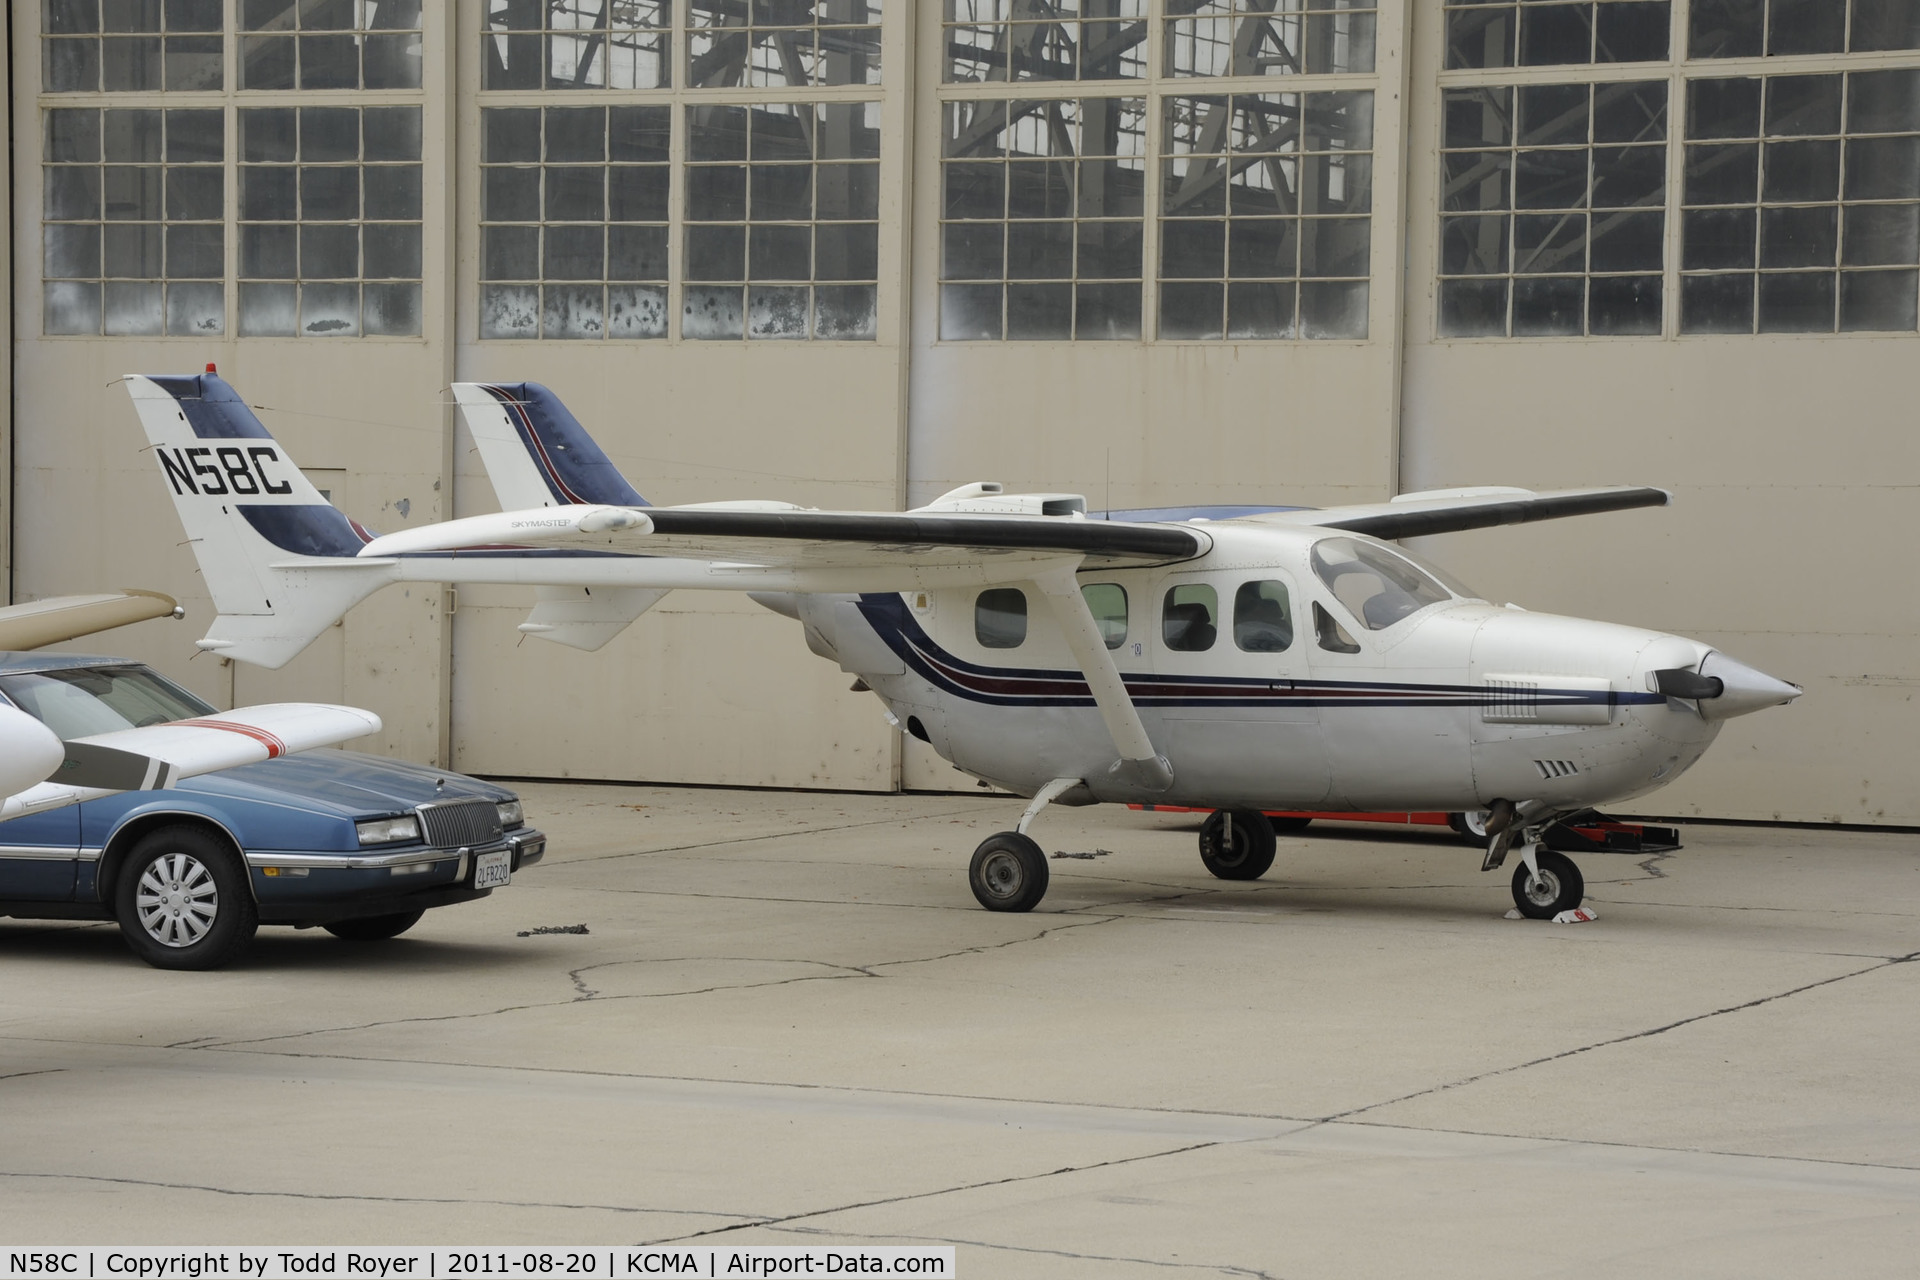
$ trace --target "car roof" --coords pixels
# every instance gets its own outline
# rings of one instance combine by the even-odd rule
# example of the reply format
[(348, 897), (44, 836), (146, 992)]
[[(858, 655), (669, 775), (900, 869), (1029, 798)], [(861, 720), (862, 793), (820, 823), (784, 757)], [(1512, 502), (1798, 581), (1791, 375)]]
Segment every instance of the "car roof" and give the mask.
[(134, 659), (97, 655), (41, 652), (35, 651), (0, 651), (0, 675), (40, 671), (66, 670), (105, 665), (134, 666), (141, 665)]

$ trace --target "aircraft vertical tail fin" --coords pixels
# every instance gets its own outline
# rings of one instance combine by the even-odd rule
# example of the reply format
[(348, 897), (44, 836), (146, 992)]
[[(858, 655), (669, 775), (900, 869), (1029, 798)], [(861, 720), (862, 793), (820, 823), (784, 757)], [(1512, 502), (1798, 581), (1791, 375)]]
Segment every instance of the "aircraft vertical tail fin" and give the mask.
[(512, 384), (454, 383), (453, 390), (503, 510), (524, 510), (546, 506), (598, 504), (641, 507), (649, 505), (620, 472), (555, 393), (536, 382)]
[(372, 535), (335, 509), (298, 468), (231, 386), (211, 372), (201, 375), (127, 375), (124, 379), (219, 615), (199, 647), (272, 669), (283, 666), (358, 602), (393, 579), (391, 560), (354, 560)]

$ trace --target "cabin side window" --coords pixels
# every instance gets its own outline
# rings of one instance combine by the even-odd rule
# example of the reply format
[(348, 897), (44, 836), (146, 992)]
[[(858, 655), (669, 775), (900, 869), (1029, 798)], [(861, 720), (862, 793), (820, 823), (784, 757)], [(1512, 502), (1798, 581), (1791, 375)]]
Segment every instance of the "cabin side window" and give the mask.
[(1234, 605), (1233, 635), (1236, 646), (1243, 651), (1261, 653), (1283, 652), (1291, 646), (1294, 630), (1288, 590), (1285, 584), (1277, 580), (1258, 580), (1244, 583), (1236, 590)]
[(1315, 602), (1313, 606), (1317, 643), (1321, 649), (1334, 653), (1353, 654), (1360, 652), (1360, 647), (1338, 621), (1319, 603)]
[(975, 638), (982, 647), (990, 649), (1011, 649), (1019, 647), (1026, 637), (1028, 608), (1025, 593), (1017, 588), (996, 588), (981, 592), (976, 601), (975, 622)]
[(1128, 631), (1128, 598), (1124, 587), (1110, 583), (1083, 585), (1082, 594), (1099, 630), (1106, 648), (1110, 650), (1117, 650), (1126, 642)]
[(1163, 606), (1163, 639), (1167, 649), (1185, 652), (1203, 652), (1212, 648), (1217, 634), (1218, 600), (1215, 590), (1211, 585), (1203, 583), (1187, 583), (1172, 587), (1166, 593)]

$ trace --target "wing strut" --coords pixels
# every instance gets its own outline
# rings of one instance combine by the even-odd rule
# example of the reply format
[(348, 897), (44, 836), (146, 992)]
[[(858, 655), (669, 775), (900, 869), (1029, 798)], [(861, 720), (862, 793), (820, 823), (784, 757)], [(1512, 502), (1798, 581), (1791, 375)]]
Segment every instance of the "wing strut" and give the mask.
[(1073, 568), (1064, 567), (1037, 574), (1031, 579), (1050, 604), (1069, 647), (1087, 682), (1120, 758), (1113, 771), (1155, 793), (1170, 788), (1173, 778), (1171, 764), (1155, 750), (1083, 595)]

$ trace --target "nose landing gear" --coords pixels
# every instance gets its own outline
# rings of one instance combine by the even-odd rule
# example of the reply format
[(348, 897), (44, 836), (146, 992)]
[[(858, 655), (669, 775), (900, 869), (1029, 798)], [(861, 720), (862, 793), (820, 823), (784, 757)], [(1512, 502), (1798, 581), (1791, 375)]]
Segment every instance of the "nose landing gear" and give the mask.
[(1584, 879), (1577, 866), (1563, 854), (1538, 846), (1515, 868), (1511, 883), (1512, 893), (1517, 909), (1527, 918), (1548, 920), (1563, 912), (1579, 907), (1584, 897)]
[(1271, 822), (1262, 812), (1254, 810), (1217, 810), (1204, 821), (1199, 834), (1199, 850), (1204, 866), (1216, 877), (1229, 880), (1254, 880), (1265, 874), (1275, 860), (1276, 838)]

